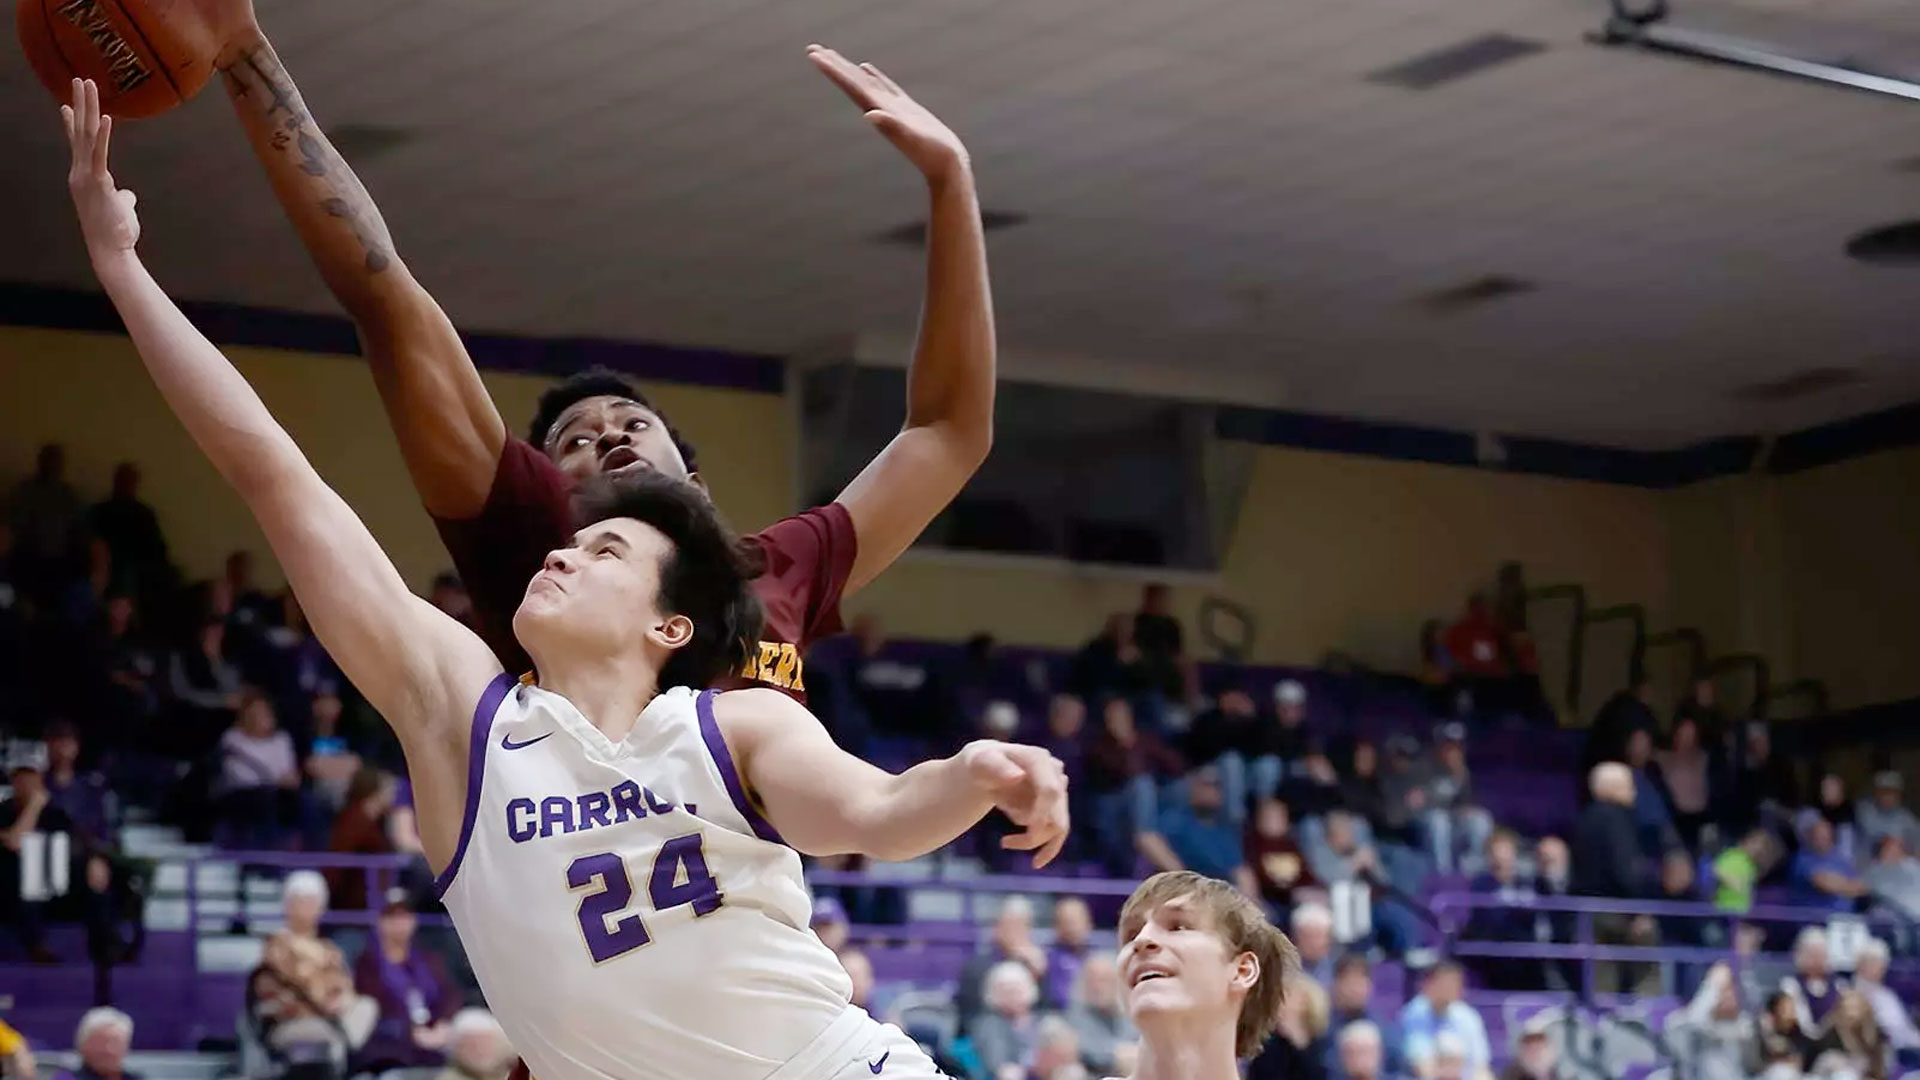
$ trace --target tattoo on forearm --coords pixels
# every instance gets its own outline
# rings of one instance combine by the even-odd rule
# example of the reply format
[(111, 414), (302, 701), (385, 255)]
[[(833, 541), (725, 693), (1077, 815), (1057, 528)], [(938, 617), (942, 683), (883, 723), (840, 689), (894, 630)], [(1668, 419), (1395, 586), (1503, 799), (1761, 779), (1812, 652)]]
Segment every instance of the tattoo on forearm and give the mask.
[(268, 48), (263, 46), (250, 52), (221, 72), (231, 97), (257, 107), (273, 130), (268, 143), (277, 154), (296, 147), (299, 158), (295, 166), (303, 175), (320, 182), (319, 208), (328, 216), (343, 221), (363, 249), (365, 271), (378, 275), (392, 264), (393, 241), (370, 196), (344, 160), (317, 129), (288, 74)]

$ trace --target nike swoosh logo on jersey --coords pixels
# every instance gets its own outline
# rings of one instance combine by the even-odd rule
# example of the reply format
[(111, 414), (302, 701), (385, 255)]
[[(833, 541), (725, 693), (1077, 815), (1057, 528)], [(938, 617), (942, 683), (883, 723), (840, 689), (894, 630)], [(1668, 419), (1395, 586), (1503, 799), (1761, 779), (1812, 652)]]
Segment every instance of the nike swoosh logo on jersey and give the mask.
[(553, 732), (549, 732), (535, 738), (517, 743), (513, 742), (510, 734), (503, 734), (501, 745), (503, 750), (512, 751), (522, 749), (542, 741), (552, 736)]
[(870, 1072), (876, 1075), (880, 1074), (886, 1062), (890, 1056), (890, 1051), (887, 1051), (876, 1061), (869, 1063)]

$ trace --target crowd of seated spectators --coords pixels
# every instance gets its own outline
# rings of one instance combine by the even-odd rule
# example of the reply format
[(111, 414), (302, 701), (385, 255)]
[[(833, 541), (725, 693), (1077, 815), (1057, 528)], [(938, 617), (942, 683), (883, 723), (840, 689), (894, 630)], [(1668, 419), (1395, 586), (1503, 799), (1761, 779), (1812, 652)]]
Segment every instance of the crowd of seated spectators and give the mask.
[[(1529, 907), (1547, 897), (1706, 901), (1737, 915), (1776, 882), (1802, 907), (1920, 918), (1920, 831), (1897, 772), (1881, 772), (1859, 799), (1835, 773), (1806, 788), (1764, 724), (1734, 722), (1702, 680), (1662, 724), (1651, 684), (1639, 680), (1597, 711), (1582, 755), (1580, 816), (1564, 836), (1537, 834), (1523, 821), (1495, 821), (1479, 798), (1470, 761), (1489, 715), (1532, 724), (1551, 714), (1544, 702), (1519, 568), (1511, 565), (1452, 622), (1422, 627), (1420, 681), (1427, 689), (1430, 726), (1371, 739), (1310, 725), (1311, 690), (1298, 679), (1258, 685), (1225, 666), (1206, 683), (1164, 586), (1147, 586), (1136, 612), (1117, 614), (1057, 672), (1008, 664), (987, 634), (936, 660), (892, 650), (877, 619), (857, 619), (845, 651), (808, 660), (814, 707), (844, 746), (867, 756), (944, 754), (981, 735), (1043, 744), (1067, 765), (1077, 826), (1066, 861), (1118, 878), (1188, 868), (1233, 882), (1295, 935), (1304, 969), (1253, 1076), (1443, 1077), (1492, 1075), (1485, 1025), (1464, 998), (1465, 976), (1499, 990), (1574, 989), (1584, 975), (1575, 963), (1480, 959), (1428, 968), (1407, 1007), (1382, 1015), (1372, 995), (1372, 969), (1434, 939), (1423, 898), (1437, 875), (1499, 899), (1460, 928), (1464, 941), (1572, 942), (1575, 918)], [(241, 850), (297, 849), (400, 856), (409, 864), (397, 890), (378, 893), (363, 872), (295, 873), (283, 882), (287, 913), (248, 984), (252, 1051), (279, 1067), (320, 1063), (333, 1070), (451, 1066), (478, 1080), (492, 1074), (498, 1031), (464, 1009), (472, 989), (413, 939), (431, 890), (398, 745), (326, 657), (293, 598), (260, 589), (248, 554), (236, 551), (213, 580), (183, 581), (131, 462), (115, 469), (107, 496), (90, 505), (67, 479), (59, 447), (47, 447), (0, 514), (0, 677), (22, 690), (0, 700), (12, 792), (0, 805), (0, 920), (33, 961), (54, 961), (41, 929), (49, 918), (84, 924), (90, 960), (105, 965), (139, 956), (141, 867), (118, 851), (119, 822), (129, 804), (198, 838)], [(1125, 1074), (1133, 1047), (1115, 974), (1084, 903), (1067, 897), (1054, 906), (1049, 945), (1038, 945), (1028, 902), (1009, 902), (958, 981), (959, 1073), (987, 1080)], [(1819, 947), (1804, 938), (1790, 972), (1603, 963), (1594, 970), (1599, 988), (1685, 995), (1702, 1046), (1739, 1046), (1713, 1060), (1782, 1072), (1790, 1044), (1808, 1069), (1825, 1056), (1920, 1053), (1906, 1006), (1871, 977), (1875, 957), (1920, 945), (1898, 937), (1864, 950), (1850, 975), (1825, 973)], [(843, 959), (858, 1003), (883, 1009), (886, 993), (846, 926), (905, 921), (900, 890), (877, 885), (822, 890), (816, 929)], [(1761, 947), (1766, 937), (1728, 943), (1717, 920), (1617, 915), (1592, 920), (1601, 943)], [(378, 913), (372, 935), (346, 952), (319, 933), (319, 911), (329, 906)], [(1549, 1043), (1523, 1031), (1511, 1075), (1543, 1080), (1555, 1070)], [(1014, 870), (989, 821), (964, 848), (995, 870)], [(456, 619), (471, 616), (460, 582), (443, 575), (429, 599)], [(1045, 702), (1030, 717), (1014, 701)], [(858, 870), (857, 858), (819, 864)]]

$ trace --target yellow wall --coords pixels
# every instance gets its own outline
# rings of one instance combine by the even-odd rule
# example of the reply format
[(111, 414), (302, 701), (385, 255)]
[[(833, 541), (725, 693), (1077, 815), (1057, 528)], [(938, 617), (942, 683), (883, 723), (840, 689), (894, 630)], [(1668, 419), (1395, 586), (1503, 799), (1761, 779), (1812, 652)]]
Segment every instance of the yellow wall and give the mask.
[[(146, 473), (145, 494), (160, 518), (177, 561), (194, 576), (211, 575), (233, 547), (250, 547), (263, 558), (262, 575), (277, 575), (262, 537), (241, 504), (196, 450), (154, 389), (127, 340), (117, 336), (0, 328), (0, 476), (12, 480), (28, 471), (38, 445), (55, 440), (67, 446), (69, 477), (89, 500), (104, 494), (114, 463), (136, 459)], [(326, 478), (363, 517), (409, 581), (421, 587), (449, 562), (411, 487), (367, 371), (355, 359), (238, 348), (231, 356)], [(779, 398), (665, 384), (648, 388), (677, 421), (691, 430), (723, 512), (743, 527), (755, 527), (787, 513), (790, 486), (783, 459), (765, 444), (783, 449), (790, 444), (788, 410)], [(523, 426), (546, 379), (490, 374), (486, 379), (508, 423)]]
[[(1455, 614), (1469, 589), (1487, 584), (1501, 561), (1520, 559), (1532, 583), (1579, 582), (1596, 604), (1646, 603), (1654, 628), (1680, 623), (1702, 627), (1717, 650), (1752, 649), (1774, 656), (1780, 677), (1807, 674), (1828, 678), (1841, 705), (1920, 695), (1920, 576), (1911, 571), (1920, 548), (1920, 449), (1883, 454), (1790, 476), (1725, 478), (1671, 492), (1260, 446), (1221, 574), (1176, 582), (1177, 606), (1190, 620), (1205, 595), (1227, 595), (1253, 609), (1259, 628), (1255, 660), (1310, 663), (1335, 647), (1384, 668), (1410, 669), (1420, 622)], [(258, 532), (173, 421), (122, 337), (0, 328), (0, 479), (23, 474), (38, 443), (54, 439), (68, 446), (72, 479), (92, 498), (103, 492), (113, 463), (136, 458), (179, 561), (194, 575), (209, 574), (234, 545), (266, 553)], [(368, 522), (411, 582), (420, 584), (448, 563), (410, 488), (365, 369), (355, 359), (236, 349), (235, 359), (327, 477)], [(848, 605), (850, 613), (873, 611), (900, 634), (956, 638), (986, 627), (1015, 642), (1069, 647), (1083, 641), (1109, 612), (1132, 608), (1142, 579), (1127, 574), (936, 555), (910, 556)], [(724, 512), (741, 528), (758, 528), (792, 509), (791, 416), (781, 397), (660, 384), (649, 389), (699, 445), (706, 475)], [(491, 374), (486, 379), (510, 424), (523, 423), (546, 379)]]

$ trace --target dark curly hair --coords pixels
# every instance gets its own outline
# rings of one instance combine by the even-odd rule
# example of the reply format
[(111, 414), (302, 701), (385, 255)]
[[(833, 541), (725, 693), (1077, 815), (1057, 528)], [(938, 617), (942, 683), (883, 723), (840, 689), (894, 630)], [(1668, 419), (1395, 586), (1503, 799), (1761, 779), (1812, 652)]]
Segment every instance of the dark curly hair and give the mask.
[(762, 608), (749, 583), (755, 572), (751, 556), (721, 519), (703, 491), (691, 483), (644, 470), (590, 477), (575, 488), (571, 500), (576, 528), (614, 518), (631, 518), (657, 529), (673, 546), (660, 569), (660, 606), (666, 611), (686, 616), (694, 625), (693, 639), (673, 653), (659, 674), (658, 687), (664, 689), (676, 686), (707, 687), (740, 670), (758, 645), (763, 619)]
[(668, 435), (681, 454), (689, 473), (697, 472), (696, 448), (685, 439), (664, 413), (627, 377), (608, 368), (596, 366), (571, 375), (542, 393), (528, 433), (528, 442), (545, 452), (548, 435), (563, 412), (578, 402), (593, 397), (608, 396), (628, 399), (652, 412), (666, 428)]

